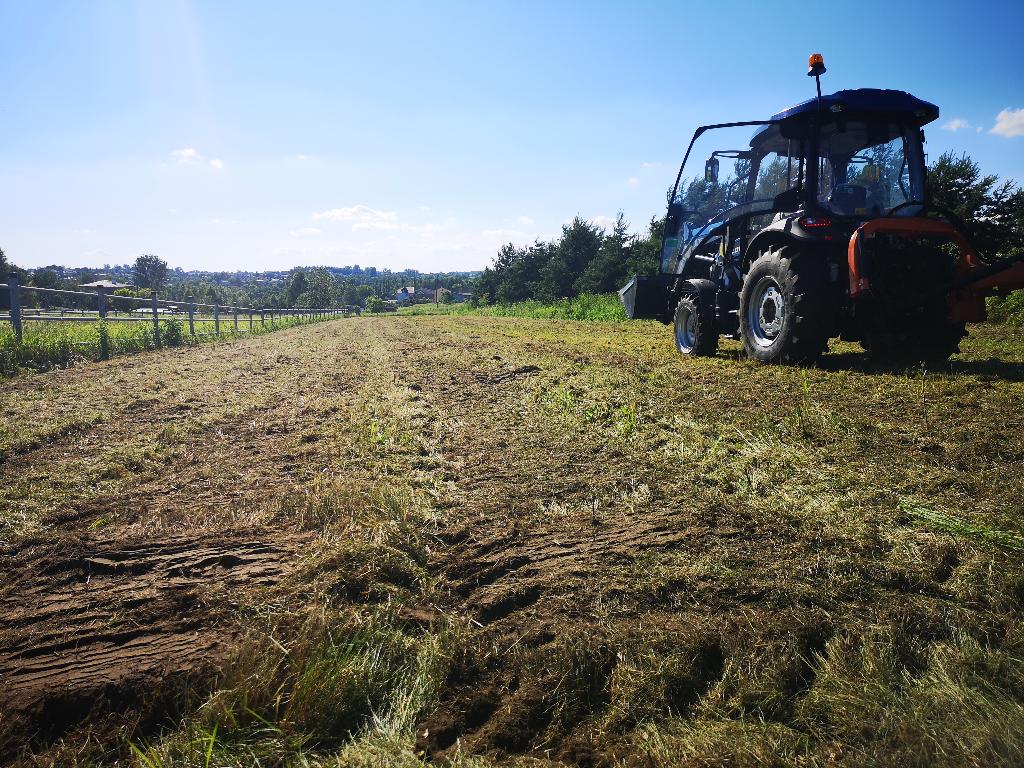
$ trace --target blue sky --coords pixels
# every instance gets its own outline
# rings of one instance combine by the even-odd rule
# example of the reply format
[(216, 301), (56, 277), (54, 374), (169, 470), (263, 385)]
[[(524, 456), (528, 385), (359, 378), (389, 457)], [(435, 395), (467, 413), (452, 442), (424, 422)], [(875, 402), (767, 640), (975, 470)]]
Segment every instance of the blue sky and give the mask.
[(371, 2), (36, 1), (0, 2), (4, 43), (0, 61), (0, 246), (21, 266), (122, 264), (150, 251), (185, 269), (276, 269), (307, 263), (428, 269), (482, 269), (502, 242), (552, 236), (574, 214), (606, 223), (621, 209), (638, 230), (661, 209), (691, 131), (702, 122), (761, 118), (813, 95), (813, 81), (805, 76), (807, 54), (821, 50), (829, 69), (822, 88), (896, 87), (938, 104), (943, 116), (927, 130), (929, 155), (951, 149), (972, 155), (985, 170), (1024, 181), (1024, 110), (1024, 61), (1021, 56), (1024, 4), (997, 0), (989, 3)]

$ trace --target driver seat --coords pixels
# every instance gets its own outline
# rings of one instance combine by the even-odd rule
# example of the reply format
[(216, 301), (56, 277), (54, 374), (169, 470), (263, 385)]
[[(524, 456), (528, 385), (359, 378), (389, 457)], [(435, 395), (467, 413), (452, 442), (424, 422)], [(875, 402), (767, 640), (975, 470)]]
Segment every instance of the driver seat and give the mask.
[(850, 184), (842, 184), (835, 188), (829, 198), (829, 202), (833, 209), (842, 214), (852, 215), (856, 213), (858, 209), (865, 209), (867, 205), (867, 190), (861, 186)]

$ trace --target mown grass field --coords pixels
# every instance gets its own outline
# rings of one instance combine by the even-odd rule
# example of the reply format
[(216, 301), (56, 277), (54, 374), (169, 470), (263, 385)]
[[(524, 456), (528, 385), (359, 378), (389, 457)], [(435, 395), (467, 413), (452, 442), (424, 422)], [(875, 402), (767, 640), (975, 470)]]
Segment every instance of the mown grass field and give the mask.
[(390, 316), (342, 319), (227, 343), (158, 351), (0, 383), (0, 560), (7, 571), (0, 587), (1, 753), (6, 760), (137, 765), (518, 765), (675, 766), (744, 765), (1016, 765), (1024, 754), (1024, 337), (1019, 329), (977, 326), (948, 370), (873, 370), (852, 346), (839, 345), (814, 369), (761, 367), (740, 359), (731, 342), (714, 360), (682, 360), (661, 325), (460, 315)]

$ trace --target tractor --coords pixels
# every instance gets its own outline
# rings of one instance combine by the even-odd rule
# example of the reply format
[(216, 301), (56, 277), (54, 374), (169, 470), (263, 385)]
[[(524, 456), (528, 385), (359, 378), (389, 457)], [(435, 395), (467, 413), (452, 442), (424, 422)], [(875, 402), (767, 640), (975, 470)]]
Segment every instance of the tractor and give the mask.
[[(747, 356), (763, 363), (813, 364), (826, 350), (831, 337), (861, 343), (871, 356), (942, 363), (958, 350), (968, 322), (985, 321), (985, 295), (1024, 287), (1024, 254), (993, 261), (976, 252), (966, 238), (962, 222), (927, 199), (924, 126), (939, 118), (939, 107), (901, 91), (874, 89), (844, 90), (822, 97), (819, 77), (826, 71), (822, 55), (811, 55), (807, 75), (815, 77), (817, 96), (764, 120), (704, 125), (696, 129), (669, 194), (658, 275), (632, 278), (619, 294), (629, 318), (654, 319), (673, 324), (676, 347), (683, 355), (716, 355), (720, 336), (740, 338)], [(689, 176), (690, 157), (706, 157), (703, 171)]]

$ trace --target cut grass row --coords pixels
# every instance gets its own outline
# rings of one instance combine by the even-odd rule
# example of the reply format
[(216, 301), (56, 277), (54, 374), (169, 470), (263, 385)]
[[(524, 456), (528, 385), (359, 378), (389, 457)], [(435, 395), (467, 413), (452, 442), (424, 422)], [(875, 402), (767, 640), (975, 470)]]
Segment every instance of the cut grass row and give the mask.
[(229, 320), (221, 320), (219, 336), (214, 333), (215, 325), (212, 320), (200, 320), (195, 323), (196, 336), (190, 335), (186, 324), (182, 320), (173, 319), (160, 321), (160, 345), (156, 340), (152, 323), (146, 319), (131, 323), (37, 321), (24, 323), (22, 340), (17, 339), (9, 322), (0, 324), (0, 376), (11, 376), (23, 371), (42, 371), (66, 367), (79, 362), (100, 360), (105, 358), (164, 347), (191, 346), (205, 341), (224, 340), (265, 333), (319, 321), (319, 318), (299, 317), (284, 317), (261, 323), (255, 323), (250, 333), (247, 322), (236, 332)]
[(496, 317), (514, 317), (518, 318), (579, 320), (603, 322), (616, 322), (626, 320), (624, 310), (616, 294), (583, 294), (577, 297), (569, 299), (560, 299), (549, 303), (532, 300), (507, 304), (474, 307), (468, 304), (419, 304), (397, 310), (399, 315), (472, 315)]

